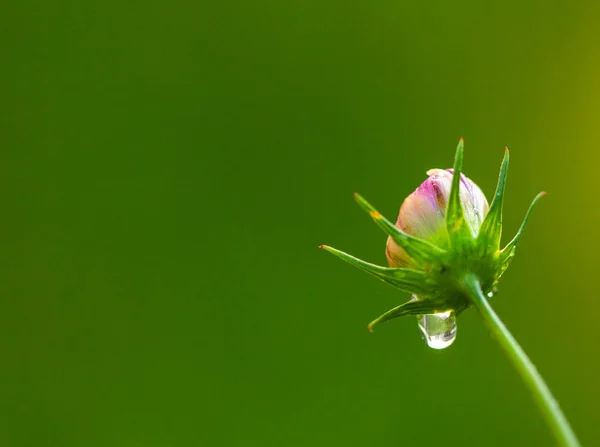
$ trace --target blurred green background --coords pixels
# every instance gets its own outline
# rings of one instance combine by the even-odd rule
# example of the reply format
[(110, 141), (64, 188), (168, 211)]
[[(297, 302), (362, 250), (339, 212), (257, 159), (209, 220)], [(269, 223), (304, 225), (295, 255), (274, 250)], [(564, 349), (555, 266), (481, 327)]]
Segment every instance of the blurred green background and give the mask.
[(600, 157), (599, 2), (461, 2), (261, 1), (247, 2), (71, 1), (7, 1), (3, 5), (1, 33), (0, 186), (2, 248), (0, 334), (0, 446), (546, 446), (554, 443), (526, 390), (472, 310), (460, 316), (457, 343), (443, 352), (426, 348), (413, 318), (395, 320), (368, 334), (366, 323), (409, 297), (316, 249), (324, 242), (376, 263), (384, 263), (385, 236), (353, 202), (350, 194), (358, 190), (390, 218), (432, 167), (449, 168), (459, 136), (466, 136), (465, 171), (491, 197), (505, 145), (512, 149), (505, 213), (506, 236), (515, 233), (532, 198), (541, 189), (549, 193), (533, 215), (517, 257), (502, 281), (495, 307), (543, 373), (585, 446), (598, 445), (600, 394), (598, 267), (600, 203), (596, 173)]

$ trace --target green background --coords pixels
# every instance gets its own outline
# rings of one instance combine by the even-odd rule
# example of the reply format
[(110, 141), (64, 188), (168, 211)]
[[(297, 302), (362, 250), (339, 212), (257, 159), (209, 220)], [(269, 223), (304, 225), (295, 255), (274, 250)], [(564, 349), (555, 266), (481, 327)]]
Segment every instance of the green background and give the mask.
[(531, 398), (472, 310), (460, 316), (457, 343), (443, 352), (426, 348), (413, 318), (395, 320), (368, 334), (366, 323), (409, 297), (316, 249), (323, 242), (383, 265), (385, 237), (350, 198), (358, 190), (391, 219), (404, 198), (424, 180), (426, 169), (450, 167), (459, 136), (466, 136), (465, 171), (491, 197), (505, 145), (512, 149), (505, 212), (506, 237), (515, 233), (530, 201), (541, 189), (549, 192), (533, 215), (516, 259), (503, 279), (494, 306), (545, 376), (585, 446), (597, 445), (600, 432), (598, 253), (600, 248), (598, 187), (600, 88), (598, 2), (460, 2), (262, 1), (246, 2), (72, 1), (2, 3), (0, 97), (1, 310), (0, 315), (0, 446), (546, 446), (554, 443)]

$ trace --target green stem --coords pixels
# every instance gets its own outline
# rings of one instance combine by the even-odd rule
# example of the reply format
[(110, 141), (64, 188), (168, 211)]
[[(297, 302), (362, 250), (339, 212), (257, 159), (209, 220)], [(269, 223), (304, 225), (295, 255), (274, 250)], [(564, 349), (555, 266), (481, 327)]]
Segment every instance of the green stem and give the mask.
[(580, 443), (548, 387), (539, 373), (524, 351), (491, 307), (482, 290), (479, 281), (475, 275), (468, 275), (463, 282), (464, 290), (483, 319), (485, 324), (521, 377), (529, 390), (560, 445), (568, 447), (579, 447)]

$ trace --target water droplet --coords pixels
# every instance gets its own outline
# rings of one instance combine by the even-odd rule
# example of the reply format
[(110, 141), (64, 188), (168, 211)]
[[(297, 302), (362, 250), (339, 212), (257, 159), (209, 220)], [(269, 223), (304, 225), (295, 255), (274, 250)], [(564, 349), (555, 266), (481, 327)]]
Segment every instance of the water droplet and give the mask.
[(428, 346), (434, 349), (443, 349), (451, 345), (455, 341), (457, 328), (455, 312), (450, 311), (440, 313), (423, 315), (417, 315), (418, 325), (422, 335)]
[(495, 284), (490, 291), (486, 294), (487, 297), (491, 299), (492, 298), (498, 293), (498, 288)]

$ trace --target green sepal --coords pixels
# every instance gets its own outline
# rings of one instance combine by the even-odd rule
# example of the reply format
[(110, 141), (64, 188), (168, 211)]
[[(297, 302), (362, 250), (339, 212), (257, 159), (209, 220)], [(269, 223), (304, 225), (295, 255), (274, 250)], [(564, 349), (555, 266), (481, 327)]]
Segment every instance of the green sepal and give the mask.
[(408, 315), (419, 315), (436, 313), (445, 311), (448, 309), (440, 309), (439, 303), (431, 300), (413, 300), (394, 308), (386, 312), (371, 322), (368, 326), (369, 331), (372, 332), (374, 326), (389, 320)]
[(498, 182), (494, 198), (487, 214), (481, 226), (477, 241), (480, 248), (480, 254), (483, 255), (495, 253), (500, 249), (500, 243), (502, 231), (502, 222), (503, 202), (507, 173), (509, 162), (509, 153), (508, 148), (506, 148), (500, 171)]
[(346, 262), (402, 290), (415, 294), (425, 294), (433, 292), (430, 286), (428, 288), (427, 275), (425, 272), (403, 268), (388, 268), (369, 263), (344, 252), (322, 244), (320, 247), (340, 258)]
[(533, 200), (528, 209), (525, 216), (523, 221), (517, 233), (514, 237), (502, 250), (500, 254), (499, 263), (499, 273), (498, 277), (500, 277), (508, 267), (508, 266), (514, 255), (519, 241), (523, 233), (529, 218), (535, 206), (542, 197), (547, 194), (544, 192), (540, 192)]
[(452, 183), (446, 211), (446, 226), (448, 233), (451, 247), (457, 248), (464, 245), (464, 241), (468, 241), (472, 239), (471, 231), (464, 217), (464, 213), (460, 198), (460, 188), (464, 146), (464, 139), (461, 137), (458, 144), (454, 162)]
[(401, 230), (388, 220), (360, 195), (355, 192), (354, 197), (358, 204), (372, 217), (376, 224), (396, 242), (407, 254), (414, 261), (421, 266), (425, 266), (442, 261), (445, 257), (446, 251), (422, 239), (409, 235)]

